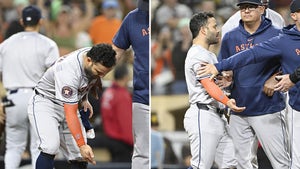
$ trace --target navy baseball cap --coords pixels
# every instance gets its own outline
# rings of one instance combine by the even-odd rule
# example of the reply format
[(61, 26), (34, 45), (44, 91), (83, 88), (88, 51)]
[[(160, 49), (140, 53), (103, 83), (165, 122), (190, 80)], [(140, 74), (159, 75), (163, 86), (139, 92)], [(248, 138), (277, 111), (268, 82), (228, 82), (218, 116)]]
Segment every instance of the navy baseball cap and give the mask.
[(36, 25), (38, 23), (42, 16), (41, 14), (41, 10), (38, 7), (30, 5), (30, 6), (25, 7), (22, 12), (22, 18), (25, 25)]
[(251, 4), (258, 5), (262, 5), (262, 4), (261, 0), (239, 0), (239, 3), (238, 1), (237, 6), (240, 6), (242, 4)]
[(300, 10), (300, 0), (293, 0), (290, 5), (290, 9), (291, 13), (292, 13), (296, 12)]

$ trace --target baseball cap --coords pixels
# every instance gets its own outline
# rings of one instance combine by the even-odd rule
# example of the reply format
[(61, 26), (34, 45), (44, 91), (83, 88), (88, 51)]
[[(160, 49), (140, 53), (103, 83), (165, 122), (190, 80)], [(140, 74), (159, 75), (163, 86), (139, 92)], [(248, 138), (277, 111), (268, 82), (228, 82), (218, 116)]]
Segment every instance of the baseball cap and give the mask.
[(300, 10), (300, 0), (293, 0), (290, 5), (290, 9), (291, 13), (292, 13), (296, 12)]
[(103, 10), (104, 9), (113, 8), (118, 8), (119, 6), (118, 2), (115, 0), (104, 0), (104, 1), (102, 5)]
[(31, 5), (26, 7), (25, 7), (22, 12), (22, 18), (25, 25), (36, 25), (39, 21), (41, 18), (41, 12), (39, 8), (35, 6)]
[(251, 4), (258, 5), (262, 5), (261, 0), (239, 0), (239, 3), (238, 1), (237, 6), (240, 6), (242, 4)]

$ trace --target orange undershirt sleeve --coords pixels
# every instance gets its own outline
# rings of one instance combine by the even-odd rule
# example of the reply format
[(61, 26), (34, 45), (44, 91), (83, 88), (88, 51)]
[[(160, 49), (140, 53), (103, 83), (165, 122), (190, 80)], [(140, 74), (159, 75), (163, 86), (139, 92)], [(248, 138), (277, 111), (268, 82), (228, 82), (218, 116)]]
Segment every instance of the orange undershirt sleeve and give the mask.
[(78, 116), (77, 117), (78, 104), (66, 104), (65, 102), (64, 107), (64, 108), (67, 124), (72, 135), (76, 141), (76, 142), (78, 146), (79, 147), (83, 145), (85, 145), (85, 143), (81, 128), (81, 127)]
[(201, 79), (200, 82), (206, 90), (211, 97), (220, 102), (224, 104), (225, 105), (227, 105), (227, 103), (229, 100), (229, 99), (223, 92), (213, 81), (208, 78), (204, 78), (206, 79)]

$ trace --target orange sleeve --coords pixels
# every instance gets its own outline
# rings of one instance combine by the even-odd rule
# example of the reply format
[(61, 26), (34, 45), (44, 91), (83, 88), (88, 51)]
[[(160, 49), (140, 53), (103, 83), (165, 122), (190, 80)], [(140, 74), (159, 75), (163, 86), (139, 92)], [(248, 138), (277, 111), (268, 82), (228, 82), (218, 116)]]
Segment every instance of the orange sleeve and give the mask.
[(85, 143), (81, 128), (81, 127), (78, 116), (77, 117), (78, 104), (64, 104), (64, 108), (67, 124), (72, 135), (76, 141), (76, 142), (78, 146), (79, 147), (83, 145), (85, 145)]
[(204, 78), (206, 79), (201, 79), (200, 82), (206, 90), (211, 97), (220, 102), (224, 104), (225, 105), (227, 105), (227, 103), (229, 100), (229, 99), (223, 92), (213, 81), (208, 78)]

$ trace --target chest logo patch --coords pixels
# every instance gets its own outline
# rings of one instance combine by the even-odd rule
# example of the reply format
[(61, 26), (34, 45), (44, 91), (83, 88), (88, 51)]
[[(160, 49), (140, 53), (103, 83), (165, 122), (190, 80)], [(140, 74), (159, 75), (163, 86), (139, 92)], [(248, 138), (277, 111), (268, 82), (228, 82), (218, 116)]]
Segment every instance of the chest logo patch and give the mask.
[(73, 92), (71, 88), (72, 87), (66, 86), (65, 85), (62, 89), (62, 96), (65, 96), (63, 97), (68, 98), (72, 96)]

